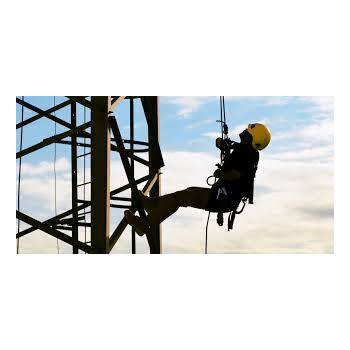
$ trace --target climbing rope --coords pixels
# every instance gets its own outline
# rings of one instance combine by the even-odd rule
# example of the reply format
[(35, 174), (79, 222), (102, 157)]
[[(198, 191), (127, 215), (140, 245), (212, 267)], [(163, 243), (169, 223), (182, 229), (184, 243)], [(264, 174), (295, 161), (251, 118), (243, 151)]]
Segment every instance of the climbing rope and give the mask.
[(207, 219), (206, 228), (205, 244), (205, 254), (207, 254), (207, 250), (208, 236), (208, 228), (209, 220), (211, 212), (209, 211)]
[[(56, 167), (56, 162), (57, 154), (56, 141), (54, 144), (54, 194), (55, 216), (57, 216), (57, 186)], [(56, 244), (57, 254), (61, 254), (60, 253), (59, 241), (57, 237), (56, 240)], [(54, 134), (56, 137), (57, 129), (57, 124), (55, 120)], [(56, 105), (56, 100), (54, 95), (53, 100), (54, 108)], [(54, 110), (54, 116), (56, 116), (56, 112)]]
[[(86, 147), (85, 148), (86, 141), (86, 137), (84, 137), (84, 145), (83, 150), (84, 154), (83, 161), (83, 182), (85, 185), (86, 181), (86, 151), (85, 153)], [(86, 245), (87, 240), (86, 238), (87, 228), (85, 224), (84, 229), (84, 242)], [(86, 196), (86, 187), (84, 184), (83, 189), (83, 198), (85, 204)], [(84, 125), (86, 122), (86, 108), (84, 105)], [(84, 208), (84, 222), (86, 225), (86, 208)], [(85, 250), (85, 254), (87, 254), (86, 252)]]
[[(22, 157), (19, 157), (19, 167), (18, 180), (17, 199), (17, 210), (20, 211), (20, 199), (21, 179), (21, 171), (22, 161)], [(23, 141), (23, 126), (21, 127), (20, 140), (20, 152), (22, 151)], [(24, 107), (22, 103), (21, 110), (21, 121), (23, 124), (24, 116)], [(17, 241), (16, 253), (19, 254), (19, 247), (20, 249), (19, 242), (19, 238), (18, 236)], [(17, 223), (17, 235), (20, 231), (20, 221), (18, 218)], [(24, 101), (24, 96), (22, 96), (22, 101)]]
[[(224, 139), (224, 137), (227, 137), (228, 131), (226, 122), (225, 101), (224, 96), (220, 96), (220, 122), (219, 120), (221, 127), (221, 138)], [(209, 211), (207, 219), (206, 229), (205, 244), (205, 254), (207, 254), (208, 231), (208, 226), (211, 212)], [(210, 186), (214, 185), (216, 181), (216, 178), (212, 175), (208, 177), (206, 183)], [(219, 165), (222, 165), (223, 161), (223, 157), (224, 155), (222, 151), (221, 150), (220, 156), (221, 164)], [(213, 183), (212, 184), (208, 181), (212, 178), (215, 178)]]

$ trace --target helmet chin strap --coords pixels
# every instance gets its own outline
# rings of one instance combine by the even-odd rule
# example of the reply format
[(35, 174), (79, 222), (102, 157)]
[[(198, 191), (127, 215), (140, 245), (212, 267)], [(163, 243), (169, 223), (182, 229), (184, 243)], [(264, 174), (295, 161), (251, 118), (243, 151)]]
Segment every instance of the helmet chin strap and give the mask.
[(241, 142), (242, 143), (246, 144), (250, 144), (251, 146), (253, 139), (252, 141), (252, 137), (250, 133), (245, 129), (244, 131), (243, 131), (239, 134)]

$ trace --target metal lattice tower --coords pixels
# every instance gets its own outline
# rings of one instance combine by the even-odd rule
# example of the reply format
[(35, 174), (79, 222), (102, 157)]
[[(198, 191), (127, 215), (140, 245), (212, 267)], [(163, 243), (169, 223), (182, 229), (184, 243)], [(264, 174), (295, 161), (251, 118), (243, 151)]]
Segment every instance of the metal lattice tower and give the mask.
[[(71, 153), (71, 209), (43, 221), (38, 220), (18, 210), (16, 212), (17, 219), (31, 226), (16, 234), (16, 239), (25, 236), (36, 230), (40, 230), (71, 245), (74, 255), (81, 251), (88, 253), (109, 253), (116, 244), (127, 226), (124, 218), (117, 224), (113, 232), (109, 232), (110, 224), (110, 208), (128, 208), (134, 212), (138, 211), (141, 217), (145, 215), (137, 190), (138, 184), (144, 194), (152, 196), (160, 196), (160, 168), (164, 165), (159, 143), (159, 102), (156, 96), (139, 97), (109, 96), (95, 96), (87, 97), (69, 96), (65, 101), (51, 108), (44, 110), (25, 101), (17, 98), (15, 102), (37, 114), (17, 124), (15, 129), (20, 129), (42, 118), (48, 118), (69, 130), (47, 138), (40, 142), (16, 153), (16, 159), (21, 158), (31, 153), (55, 143), (64, 144), (70, 147)], [(91, 156), (90, 200), (78, 199), (78, 187), (86, 184), (78, 184), (77, 163), (78, 158), (87, 155)], [(118, 174), (110, 174), (110, 158), (111, 152), (118, 152), (129, 183), (111, 190), (110, 177)], [(138, 141), (134, 139), (134, 99), (140, 99), (147, 125), (148, 141)], [(130, 139), (122, 139), (117, 120), (113, 113), (114, 108), (121, 103), (129, 103), (130, 121)], [(161, 226), (151, 226), (151, 232), (147, 234), (147, 239), (150, 249), (150, 253), (161, 253)], [(77, 126), (77, 107), (78, 103), (91, 111), (91, 119)], [(83, 242), (79, 240), (79, 227), (89, 227), (91, 231), (91, 242)], [(136, 162), (148, 168), (148, 174), (138, 179), (134, 178)], [(55, 112), (63, 108), (70, 108), (70, 123), (56, 116)], [(136, 253), (135, 242), (135, 232), (132, 230), (132, 252)], [(148, 161), (135, 154), (142, 151), (148, 153)], [(131, 190), (131, 196), (127, 198), (117, 196), (127, 190)], [(91, 222), (86, 222), (86, 208), (90, 208)], [(142, 150), (136, 149), (135, 145), (147, 147)], [(121, 201), (130, 205), (117, 204)], [(78, 154), (78, 150), (83, 150), (83, 154)]]

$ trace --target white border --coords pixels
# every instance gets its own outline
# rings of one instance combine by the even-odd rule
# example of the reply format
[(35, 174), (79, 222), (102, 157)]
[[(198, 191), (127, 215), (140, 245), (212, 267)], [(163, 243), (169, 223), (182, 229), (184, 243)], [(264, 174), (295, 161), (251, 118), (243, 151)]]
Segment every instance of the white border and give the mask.
[[(57, 3), (38, 1), (2, 5), (4, 15), (0, 24), (3, 35), (2, 56), (2, 126), (1, 149), (2, 171), (1, 310), (2, 348), (26, 349), (99, 348), (163, 348), (312, 349), (349, 349), (345, 318), (349, 313), (348, 268), (349, 264), (348, 211), (349, 186), (348, 159), (349, 101), (348, 92), (349, 72), (348, 25), (346, 2), (336, 1), (246, 1), (239, 4), (230, 1), (172, 2), (149, 1), (145, 2), (99, 2), (95, 4), (67, 1)], [(117, 94), (195, 95), (292, 95), (335, 96), (336, 133), (335, 218), (336, 243), (334, 255), (310, 255), (148, 256), (121, 256), (97, 257), (15, 256), (13, 239), (15, 201), (13, 194), (15, 186), (14, 167), (14, 100), (15, 95)]]

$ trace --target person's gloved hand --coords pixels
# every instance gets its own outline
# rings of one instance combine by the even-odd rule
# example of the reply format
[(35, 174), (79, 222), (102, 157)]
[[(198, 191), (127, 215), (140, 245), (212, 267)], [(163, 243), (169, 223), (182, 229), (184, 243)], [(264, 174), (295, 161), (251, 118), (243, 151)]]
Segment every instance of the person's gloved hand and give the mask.
[(220, 169), (216, 169), (213, 175), (213, 176), (217, 178), (221, 178), (223, 175), (223, 171)]
[(223, 139), (219, 137), (219, 138), (216, 139), (215, 143), (217, 148), (221, 149), (223, 143)]

